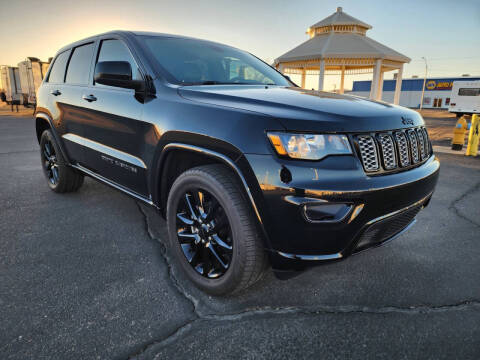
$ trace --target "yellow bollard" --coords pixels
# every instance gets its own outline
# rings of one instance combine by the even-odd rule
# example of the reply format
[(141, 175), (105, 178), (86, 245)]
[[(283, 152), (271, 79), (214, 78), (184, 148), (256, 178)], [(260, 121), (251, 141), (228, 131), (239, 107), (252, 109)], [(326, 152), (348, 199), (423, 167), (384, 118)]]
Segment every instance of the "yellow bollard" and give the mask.
[(470, 156), (477, 156), (478, 148), (479, 144), (480, 130), (480, 115), (476, 114), (475, 113), (472, 117), (469, 135), (468, 139), (468, 143), (466, 153), (465, 155)]
[(465, 116), (462, 116), (457, 122), (454, 129), (454, 133), (452, 141), (451, 149), (454, 150), (462, 150), (465, 140), (465, 135), (468, 125), (467, 120), (466, 122)]

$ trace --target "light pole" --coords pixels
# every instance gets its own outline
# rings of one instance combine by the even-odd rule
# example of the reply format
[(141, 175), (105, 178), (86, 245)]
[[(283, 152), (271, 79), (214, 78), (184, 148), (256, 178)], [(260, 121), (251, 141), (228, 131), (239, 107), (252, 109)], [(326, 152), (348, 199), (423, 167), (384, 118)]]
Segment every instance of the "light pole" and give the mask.
[(423, 106), (424, 95), (426, 83), (427, 75), (428, 70), (427, 61), (425, 57), (422, 57), (422, 58), (425, 62), (425, 75), (423, 85), (421, 98), (420, 109), (421, 110)]

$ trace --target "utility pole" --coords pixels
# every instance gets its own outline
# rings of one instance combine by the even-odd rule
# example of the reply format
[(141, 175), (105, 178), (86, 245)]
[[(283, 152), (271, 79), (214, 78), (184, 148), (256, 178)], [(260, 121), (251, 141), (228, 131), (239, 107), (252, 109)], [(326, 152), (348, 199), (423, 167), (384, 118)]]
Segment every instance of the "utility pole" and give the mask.
[(425, 75), (423, 85), (421, 98), (420, 109), (421, 110), (423, 106), (424, 95), (426, 83), (427, 75), (428, 70), (427, 61), (425, 57), (422, 57), (422, 58), (425, 62)]

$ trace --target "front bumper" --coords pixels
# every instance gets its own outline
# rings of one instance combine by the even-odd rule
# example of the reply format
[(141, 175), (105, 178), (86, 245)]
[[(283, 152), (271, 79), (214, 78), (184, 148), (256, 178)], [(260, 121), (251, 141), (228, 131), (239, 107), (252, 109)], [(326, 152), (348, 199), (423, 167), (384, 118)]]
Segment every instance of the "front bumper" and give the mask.
[(253, 171), (256, 181), (258, 205), (268, 237), (268, 249), (273, 269), (281, 270), (299, 269), (326, 260), (338, 260), (363, 249), (381, 244), (397, 235), (412, 223), (417, 212), (428, 204), (438, 179), (439, 169), (439, 160), (433, 155), (425, 163), (413, 169), (393, 174), (374, 176), (367, 176), (358, 160), (352, 156), (331, 156), (319, 162), (300, 161), (280, 159), (274, 156), (246, 154), (245, 157)]

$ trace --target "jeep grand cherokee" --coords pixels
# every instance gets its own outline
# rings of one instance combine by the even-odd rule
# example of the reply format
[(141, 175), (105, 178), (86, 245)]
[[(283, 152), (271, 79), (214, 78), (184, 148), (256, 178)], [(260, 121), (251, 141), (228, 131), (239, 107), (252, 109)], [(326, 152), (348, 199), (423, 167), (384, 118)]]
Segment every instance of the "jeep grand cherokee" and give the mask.
[(270, 264), (276, 272), (298, 270), (327, 261), (340, 259), (391, 239), (412, 225), (417, 212), (428, 204), (438, 178), (439, 162), (433, 153), (423, 119), (418, 113), (401, 107), (354, 97), (301, 89), (273, 68), (247, 52), (213, 42), (164, 34), (116, 31), (89, 38), (61, 48), (38, 92), (36, 127), (44, 173), (51, 189), (59, 193), (79, 190), (86, 174), (158, 209), (167, 220), (170, 248), (178, 265), (195, 285), (212, 294), (225, 294), (245, 288), (254, 283)]

